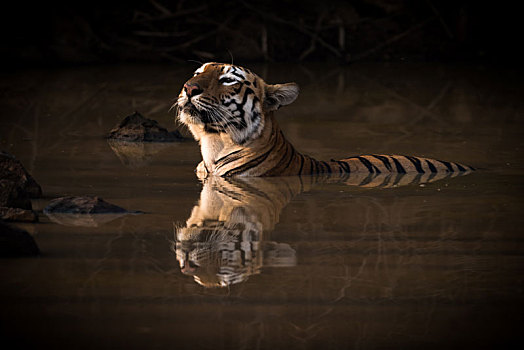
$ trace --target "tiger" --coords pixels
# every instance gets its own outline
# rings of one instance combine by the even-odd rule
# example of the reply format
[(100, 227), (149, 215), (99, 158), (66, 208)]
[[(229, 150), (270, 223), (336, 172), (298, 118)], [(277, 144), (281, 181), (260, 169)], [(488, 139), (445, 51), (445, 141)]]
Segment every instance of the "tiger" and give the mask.
[[(260, 274), (264, 267), (294, 267), (297, 261), (296, 252), (288, 243), (276, 242), (268, 239), (280, 219), (281, 212), (294, 197), (311, 190), (318, 184), (333, 182), (365, 189), (400, 187), (443, 180), (437, 175), (430, 181), (421, 174), (415, 173), (386, 174), (366, 173), (353, 173), (332, 177), (327, 174), (315, 176), (257, 177), (227, 177), (209, 176), (202, 180), (203, 185), (198, 203), (192, 208), (189, 218), (182, 224), (176, 224), (174, 228), (175, 238), (171, 245), (182, 273), (193, 278), (195, 282), (206, 288), (218, 288), (227, 287), (247, 281), (251, 276)], [(458, 173), (450, 173), (446, 177), (453, 177)]]
[(246, 281), (249, 277), (260, 273), (263, 267), (290, 267), (296, 265), (296, 252), (289, 244), (270, 241), (267, 236), (278, 222), (281, 211), (293, 197), (310, 187), (298, 177), (287, 177), (277, 182), (269, 182), (267, 178), (258, 177), (244, 178), (209, 177), (204, 179), (199, 201), (194, 207), (184, 225), (175, 225), (175, 240), (172, 246), (182, 273), (193, 277), (194, 281), (206, 288), (226, 287)]
[(466, 174), (476, 170), (472, 167), (459, 163), (414, 156), (373, 154), (354, 156), (338, 160), (323, 161), (298, 152), (285, 137), (274, 116), (276, 110), (295, 101), (299, 93), (299, 87), (296, 83), (270, 84), (248, 69), (237, 65), (213, 62), (208, 62), (199, 67), (191, 78), (185, 82), (175, 104), (178, 120), (187, 127), (195, 139), (199, 142), (202, 158), (195, 171), (199, 178), (204, 178), (211, 174), (219, 177), (250, 176), (258, 177), (327, 174), (368, 173), (380, 174), (389, 173), (410, 173), (425, 174), (454, 173)]

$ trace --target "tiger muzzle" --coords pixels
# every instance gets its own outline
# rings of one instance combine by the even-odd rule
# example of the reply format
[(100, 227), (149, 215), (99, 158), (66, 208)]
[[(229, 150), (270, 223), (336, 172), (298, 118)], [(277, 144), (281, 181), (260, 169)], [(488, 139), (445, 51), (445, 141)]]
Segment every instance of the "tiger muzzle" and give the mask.
[(203, 90), (198, 83), (190, 83), (188, 82), (184, 84), (184, 89), (188, 98), (199, 95), (200, 94), (204, 91)]
[(184, 111), (194, 117), (199, 119), (202, 123), (207, 124), (211, 123), (212, 121), (209, 115), (209, 113), (204, 110), (200, 110), (190, 101), (189, 101), (185, 104), (184, 109)]

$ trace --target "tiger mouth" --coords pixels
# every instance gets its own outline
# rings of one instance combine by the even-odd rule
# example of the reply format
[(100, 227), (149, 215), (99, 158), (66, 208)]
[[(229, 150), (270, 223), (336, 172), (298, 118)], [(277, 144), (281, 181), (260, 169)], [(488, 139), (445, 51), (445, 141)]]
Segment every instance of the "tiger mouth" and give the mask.
[(188, 114), (193, 118), (197, 119), (198, 120), (204, 124), (208, 124), (212, 122), (211, 121), (208, 115), (205, 110), (199, 110), (193, 103), (189, 102), (188, 101), (184, 107), (183, 106), (183, 111)]
[(183, 110), (184, 112), (192, 116), (193, 117), (200, 117), (200, 112), (196, 107), (195, 105), (190, 102), (188, 102), (184, 105)]

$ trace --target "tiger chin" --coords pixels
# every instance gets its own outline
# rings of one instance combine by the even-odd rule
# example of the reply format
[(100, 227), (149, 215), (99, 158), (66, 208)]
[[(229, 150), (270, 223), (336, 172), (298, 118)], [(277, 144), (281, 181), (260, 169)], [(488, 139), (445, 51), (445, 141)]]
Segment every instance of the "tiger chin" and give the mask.
[(196, 170), (198, 177), (205, 178), (210, 174), (224, 177), (235, 176), (273, 176), (362, 173), (413, 173), (424, 174), (455, 173), (466, 174), (474, 170), (472, 167), (457, 163), (412, 156), (390, 155), (364, 155), (336, 160), (320, 161), (299, 152), (285, 138), (274, 117), (274, 112), (283, 106), (288, 105), (295, 101), (299, 93), (299, 87), (296, 83), (276, 84), (269, 84), (248, 69), (235, 65), (210, 62), (203, 64), (184, 85), (176, 103), (179, 121), (186, 125), (194, 137), (200, 144), (202, 159)]

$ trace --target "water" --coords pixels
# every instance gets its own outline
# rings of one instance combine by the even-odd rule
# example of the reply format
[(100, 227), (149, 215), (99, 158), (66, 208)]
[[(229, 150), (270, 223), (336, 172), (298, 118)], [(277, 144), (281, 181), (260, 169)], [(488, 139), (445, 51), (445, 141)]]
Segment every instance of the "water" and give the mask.
[[(522, 73), (486, 67), (415, 64), (393, 65), (362, 64), (344, 68), (323, 65), (295, 66), (250, 66), (271, 83), (295, 81), (301, 85), (300, 99), (277, 113), (282, 129), (298, 150), (322, 159), (339, 158), (364, 153), (395, 153), (432, 157), (469, 164), (482, 169), (474, 174), (427, 184), (416, 184), (390, 188), (364, 188), (336, 182), (307, 185), (311, 179), (261, 179), (244, 182), (218, 180), (202, 184), (192, 171), (201, 158), (195, 141), (174, 144), (121, 147), (107, 142), (102, 136), (127, 115), (137, 111), (173, 129), (173, 115), (167, 112), (194, 67), (146, 66), (90, 67), (3, 73), (0, 82), (0, 147), (18, 157), (43, 188), (45, 198), (32, 201), (34, 209), (41, 210), (51, 199), (65, 195), (96, 195), (127, 209), (147, 212), (142, 215), (57, 223), (40, 212), (38, 224), (16, 224), (32, 233), (43, 254), (38, 258), (2, 259), (0, 297), (2, 338), (26, 346), (83, 348), (336, 349), (493, 347), (522, 339), (524, 289), (523, 188), (523, 130)], [(224, 195), (228, 190), (239, 198)]]

